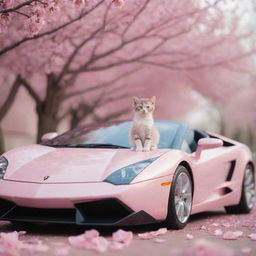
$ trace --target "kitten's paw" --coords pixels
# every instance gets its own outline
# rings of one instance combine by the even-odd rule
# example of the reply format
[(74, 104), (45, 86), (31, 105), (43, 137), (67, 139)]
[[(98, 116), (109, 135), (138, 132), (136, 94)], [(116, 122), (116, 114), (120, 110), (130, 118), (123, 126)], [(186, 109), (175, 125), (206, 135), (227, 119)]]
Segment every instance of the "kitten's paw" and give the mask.
[(143, 152), (147, 152), (151, 150), (148, 148), (143, 148), (142, 150)]
[(132, 150), (130, 151), (135, 151), (135, 148), (133, 147), (129, 148)]
[(152, 145), (151, 150), (156, 150), (157, 148), (157, 146), (153, 146)]

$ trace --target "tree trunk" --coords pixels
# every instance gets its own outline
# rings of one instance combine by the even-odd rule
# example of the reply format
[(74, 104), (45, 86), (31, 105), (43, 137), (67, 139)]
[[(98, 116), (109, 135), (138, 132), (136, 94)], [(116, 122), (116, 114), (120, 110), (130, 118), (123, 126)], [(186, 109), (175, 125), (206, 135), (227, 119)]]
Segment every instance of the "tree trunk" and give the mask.
[(47, 88), (45, 100), (37, 106), (38, 121), (37, 142), (41, 142), (41, 138), (45, 133), (52, 132), (57, 132), (58, 124), (59, 124), (58, 115), (59, 110), (63, 97), (62, 99), (63, 93), (63, 88), (62, 88), (57, 84), (56, 83), (55, 77), (53, 74), (49, 74), (47, 78)]
[(1, 126), (0, 127), (0, 155), (1, 155), (5, 152), (5, 148), (4, 139), (3, 132)]

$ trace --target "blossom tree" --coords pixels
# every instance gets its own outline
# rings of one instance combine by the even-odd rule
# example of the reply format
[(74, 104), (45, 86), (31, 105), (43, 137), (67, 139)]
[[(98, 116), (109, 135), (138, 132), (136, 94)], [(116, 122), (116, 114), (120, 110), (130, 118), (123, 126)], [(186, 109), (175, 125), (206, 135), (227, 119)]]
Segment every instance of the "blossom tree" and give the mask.
[[(56, 0), (47, 0), (43, 1), (37, 0), (1, 0), (0, 5), (0, 39), (8, 36), (9, 32), (15, 30), (16, 36), (9, 40), (5, 40), (6, 43), (0, 44), (0, 56), (24, 43), (52, 34), (67, 27), (83, 18), (105, 1), (103, 0), (99, 1), (93, 6), (92, 1), (78, 0), (64, 0), (60, 1)], [(123, 0), (112, 0), (113, 6), (121, 7), (123, 4)], [(53, 27), (48, 25), (53, 23), (58, 23)]]
[[(16, 76), (20, 85), (24, 87), (35, 102), (38, 119), (38, 141), (44, 133), (56, 130), (60, 121), (74, 105), (82, 107), (87, 106), (88, 99), (103, 91), (107, 91), (125, 82), (138, 80), (143, 85), (147, 79), (143, 67), (152, 67), (149, 76), (158, 76), (163, 80), (175, 80), (176, 84), (182, 84), (188, 80), (184, 78), (185, 71), (199, 70), (203, 73), (205, 69), (222, 65), (239, 60), (252, 54), (254, 49), (244, 51), (237, 46), (240, 39), (249, 37), (250, 33), (242, 34), (235, 33), (237, 28), (236, 17), (226, 18), (226, 12), (221, 7), (226, 1), (218, 0), (202, 5), (200, 1), (191, 1), (189, 5), (185, 0), (175, 0), (171, 2), (167, 0), (157, 0), (127, 1), (123, 9), (115, 8), (111, 1), (99, 1), (90, 1), (83, 7), (70, 9), (69, 1), (63, 1), (63, 6), (53, 9), (59, 15), (51, 15), (51, 12), (47, 12), (47, 25), (37, 26), (39, 22), (32, 22), (29, 30), (32, 35), (23, 43), (17, 43), (25, 32), (19, 30), (20, 24), (19, 20), (25, 15), (19, 15), (16, 19), (9, 20), (12, 24), (10, 29), (2, 36), (2, 47), (1, 68), (7, 70)], [(78, 98), (83, 100), (84, 104), (77, 104)], [(151, 79), (149, 79), (147, 86), (153, 86)], [(114, 93), (124, 89), (121, 85)], [(133, 87), (134, 82), (130, 82), (129, 87)], [(39, 80), (35, 74), (41, 75)], [(163, 73), (160, 69), (168, 71)]]

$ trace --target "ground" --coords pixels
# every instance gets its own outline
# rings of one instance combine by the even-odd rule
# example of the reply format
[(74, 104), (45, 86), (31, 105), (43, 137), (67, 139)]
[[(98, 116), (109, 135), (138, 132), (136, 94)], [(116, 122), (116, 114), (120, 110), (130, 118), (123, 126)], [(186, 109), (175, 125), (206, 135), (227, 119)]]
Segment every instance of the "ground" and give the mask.
[[(225, 254), (238, 256), (241, 255), (256, 255), (256, 241), (251, 240), (248, 235), (256, 232), (256, 208), (250, 214), (240, 215), (229, 215), (222, 211), (204, 213), (192, 216), (187, 226), (182, 230), (168, 230), (165, 234), (158, 236), (158, 241), (150, 240), (143, 240), (138, 237), (139, 233), (147, 232), (161, 228), (162, 226), (156, 225), (152, 225), (129, 228), (124, 228), (124, 230), (133, 232), (134, 238), (129, 246), (119, 251), (109, 251), (102, 253), (107, 256), (122, 255), (136, 256), (151, 255), (171, 256), (176, 255), (211, 256), (216, 255), (220, 256), (224, 255), (217, 252), (203, 254), (199, 252), (196, 254), (192, 254), (191, 249), (202, 239), (208, 242), (213, 243), (213, 247), (217, 248), (226, 247), (231, 248), (231, 254)], [(9, 222), (0, 222), (0, 232), (26, 231), (26, 234), (20, 236), (20, 240), (28, 241), (35, 238), (40, 239), (44, 245), (49, 246), (49, 251), (42, 253), (41, 251), (35, 255), (56, 255), (56, 248), (65, 247), (69, 246), (68, 239), (69, 236), (75, 236), (83, 233), (87, 228), (70, 225), (36, 224), (31, 225), (19, 224), (13, 224)], [(235, 240), (227, 240), (223, 239), (223, 235), (217, 235), (213, 233), (220, 228), (224, 233), (228, 231), (242, 231), (243, 235)], [(93, 251), (77, 249), (70, 246), (68, 255), (76, 256), (85, 255), (91, 256), (99, 254)], [(101, 235), (110, 240), (112, 233), (116, 231), (116, 228), (97, 228)], [(19, 255), (31, 255), (29, 252), (22, 250)]]

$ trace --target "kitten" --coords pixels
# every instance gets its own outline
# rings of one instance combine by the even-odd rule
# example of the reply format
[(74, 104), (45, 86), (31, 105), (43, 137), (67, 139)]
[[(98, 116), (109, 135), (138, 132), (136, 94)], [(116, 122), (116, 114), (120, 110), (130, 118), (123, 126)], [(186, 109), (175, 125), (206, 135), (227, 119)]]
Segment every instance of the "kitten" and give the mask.
[(133, 124), (130, 133), (130, 143), (132, 147), (132, 150), (139, 151), (148, 151), (152, 150), (157, 149), (157, 145), (159, 141), (159, 133), (157, 129), (154, 125), (153, 113), (155, 108), (155, 102), (156, 98), (155, 96), (151, 98), (139, 98), (135, 97), (133, 98), (134, 102), (134, 113)]

